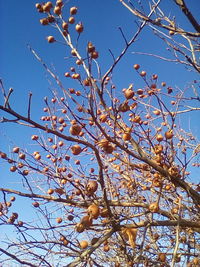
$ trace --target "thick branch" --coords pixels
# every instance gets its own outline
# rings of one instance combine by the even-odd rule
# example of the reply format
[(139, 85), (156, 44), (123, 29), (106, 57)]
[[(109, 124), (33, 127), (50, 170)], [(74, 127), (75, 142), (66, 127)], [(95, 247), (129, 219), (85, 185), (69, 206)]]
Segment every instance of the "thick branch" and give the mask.
[(178, 5), (189, 21), (195, 29), (196, 31), (200, 33), (200, 26), (199, 24), (194, 17), (190, 11), (187, 7), (185, 1), (183, 0), (174, 0), (174, 2)]

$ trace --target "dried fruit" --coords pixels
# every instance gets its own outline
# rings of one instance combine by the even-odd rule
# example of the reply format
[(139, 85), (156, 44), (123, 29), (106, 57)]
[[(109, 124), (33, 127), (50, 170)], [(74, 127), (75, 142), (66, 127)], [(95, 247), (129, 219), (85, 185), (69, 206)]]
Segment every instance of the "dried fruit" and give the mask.
[(152, 202), (149, 206), (149, 210), (152, 212), (158, 212), (159, 208), (159, 206), (157, 202)]
[(93, 59), (97, 59), (99, 57), (99, 53), (97, 51), (93, 51), (92, 53), (91, 51), (91, 58)]
[(136, 245), (135, 243), (137, 234), (137, 229), (135, 228), (124, 228), (123, 230), (122, 228), (122, 233), (125, 239), (129, 242), (130, 246), (134, 249)]
[(94, 204), (92, 204), (88, 207), (87, 211), (90, 217), (94, 219), (97, 219), (100, 214), (100, 210), (98, 205)]
[(95, 47), (93, 46), (92, 42), (88, 42), (87, 49), (88, 53), (91, 53), (95, 51)]
[(159, 261), (164, 262), (166, 261), (166, 254), (164, 253), (159, 253), (158, 257)]
[(48, 36), (47, 39), (48, 42), (51, 43), (55, 42), (55, 38), (52, 36)]
[(124, 94), (126, 98), (127, 99), (131, 99), (134, 95), (135, 94), (133, 90), (131, 89), (126, 89), (124, 92)]
[(146, 72), (145, 71), (141, 71), (140, 74), (140, 76), (145, 77), (146, 76)]
[(157, 134), (156, 136), (156, 140), (159, 142), (163, 141), (163, 137), (162, 134)]
[(79, 155), (82, 151), (81, 147), (79, 145), (75, 145), (71, 147), (72, 154), (75, 155)]
[(77, 23), (79, 24), (76, 24), (75, 28), (76, 30), (79, 34), (83, 32), (84, 28), (82, 23)]
[(11, 172), (15, 172), (17, 169), (17, 167), (15, 166), (11, 166), (10, 169)]
[(140, 66), (139, 64), (134, 64), (134, 66), (133, 66), (135, 70), (137, 70), (141, 67)]
[(44, 19), (40, 19), (40, 23), (43, 25), (48, 25), (49, 22), (47, 18), (42, 18)]
[(74, 136), (78, 136), (80, 133), (82, 129), (82, 127), (78, 124), (73, 124), (70, 128), (69, 130), (70, 134)]
[(88, 215), (84, 216), (81, 220), (81, 224), (85, 227), (83, 228), (88, 228), (92, 225), (93, 221), (91, 217)]
[(39, 137), (36, 135), (32, 135), (31, 139), (34, 140), (38, 140)]
[(75, 18), (73, 17), (69, 17), (68, 21), (70, 24), (74, 24), (75, 22)]
[(56, 15), (61, 15), (62, 11), (60, 6), (55, 6), (54, 10), (53, 10)]
[(39, 207), (39, 203), (38, 202), (34, 202), (31, 204), (35, 207)]
[(96, 181), (92, 180), (90, 180), (87, 184), (86, 188), (87, 188), (88, 193), (92, 194), (97, 191), (98, 187), (98, 183)]
[(12, 153), (18, 153), (20, 149), (19, 147), (14, 147), (12, 151), (14, 152)]
[(71, 7), (70, 10), (70, 15), (75, 15), (77, 13), (78, 9), (78, 8), (74, 6), (75, 7)]
[(75, 227), (75, 229), (78, 233), (82, 233), (85, 229), (82, 223), (77, 223)]
[(165, 131), (165, 135), (166, 139), (171, 139), (173, 136), (173, 132), (174, 131), (170, 130), (166, 132)]
[(56, 218), (56, 222), (60, 224), (61, 222), (62, 224), (62, 219), (63, 218), (60, 217)]
[(81, 249), (86, 249), (88, 246), (88, 241), (84, 240), (83, 240), (79, 242)]

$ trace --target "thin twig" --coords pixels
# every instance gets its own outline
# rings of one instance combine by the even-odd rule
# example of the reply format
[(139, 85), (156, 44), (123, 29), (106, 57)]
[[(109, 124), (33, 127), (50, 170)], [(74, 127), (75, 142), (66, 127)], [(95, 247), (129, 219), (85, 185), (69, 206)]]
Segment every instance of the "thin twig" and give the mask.
[(28, 104), (28, 119), (30, 119), (31, 105), (32, 94), (30, 91), (29, 95)]

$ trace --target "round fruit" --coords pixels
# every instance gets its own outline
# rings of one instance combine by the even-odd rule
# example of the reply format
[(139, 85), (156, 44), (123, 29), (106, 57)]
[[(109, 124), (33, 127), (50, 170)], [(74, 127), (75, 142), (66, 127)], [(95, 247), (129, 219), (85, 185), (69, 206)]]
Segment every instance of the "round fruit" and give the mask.
[(91, 53), (95, 51), (95, 48), (91, 42), (88, 42), (87, 49), (88, 53)]
[(78, 23), (75, 27), (75, 28), (78, 33), (82, 33), (84, 29), (84, 28), (82, 23)]
[(56, 218), (56, 222), (60, 224), (61, 222), (62, 224), (62, 219), (63, 218), (60, 217)]
[(141, 67), (140, 66), (139, 64), (134, 64), (134, 66), (133, 66), (135, 70), (137, 70)]
[(91, 193), (93, 193), (97, 191), (98, 187), (98, 183), (96, 181), (92, 180), (90, 180), (87, 185), (87, 191)]
[(91, 204), (88, 208), (87, 210), (89, 215), (90, 215), (91, 218), (97, 219), (100, 213), (100, 211), (99, 206), (95, 204)]
[(42, 7), (40, 3), (36, 3), (35, 6), (37, 9), (41, 9)]
[(103, 151), (104, 149), (104, 153), (105, 152), (109, 154), (110, 154), (114, 151), (114, 147), (111, 145), (106, 146), (108, 147), (104, 147)]
[(134, 95), (134, 91), (131, 89), (126, 89), (124, 92), (124, 94), (126, 98), (127, 99), (131, 99)]
[(156, 140), (159, 142), (163, 141), (163, 137), (162, 134), (157, 134), (156, 136)]
[(19, 147), (14, 147), (13, 150), (14, 153), (18, 153), (20, 149)]
[(155, 110), (152, 112), (156, 115), (160, 115), (161, 112), (159, 110)]
[(77, 124), (73, 124), (70, 128), (69, 130), (70, 134), (74, 136), (78, 136), (80, 133), (82, 129), (82, 127), (81, 126)]
[(74, 218), (74, 216), (72, 215), (68, 215), (67, 219), (70, 221), (72, 221)]
[(159, 206), (157, 202), (154, 202), (149, 205), (149, 210), (152, 212), (158, 212), (159, 208)]
[(43, 25), (48, 25), (49, 22), (47, 18), (42, 18), (44, 19), (40, 19), (40, 23)]
[(29, 174), (29, 170), (23, 170), (22, 174), (25, 176)]
[(47, 39), (48, 42), (51, 43), (55, 42), (55, 38), (52, 36), (48, 36)]
[(159, 261), (164, 262), (166, 261), (166, 254), (164, 253), (159, 253), (158, 257)]
[(61, 0), (57, 0), (56, 2), (56, 6), (61, 7), (63, 6), (63, 1)]
[(79, 145), (75, 145), (71, 147), (72, 154), (75, 155), (79, 155), (82, 151), (81, 147)]
[(83, 240), (79, 242), (81, 249), (86, 249), (88, 246), (88, 241), (84, 240)]
[(76, 14), (78, 10), (77, 7), (71, 7), (70, 10), (70, 15), (75, 15)]
[(77, 223), (75, 227), (75, 229), (78, 233), (82, 233), (85, 229), (82, 223)]
[(57, 6), (55, 6), (54, 10), (53, 10), (56, 15), (61, 15), (62, 12), (61, 7)]
[(70, 24), (74, 24), (75, 22), (75, 18), (73, 17), (69, 17), (68, 21)]
[(131, 138), (131, 133), (124, 133), (122, 137), (124, 141), (129, 141)]
[(165, 135), (166, 139), (171, 139), (173, 136), (173, 131), (171, 130), (166, 132), (165, 131)]
[(109, 245), (104, 245), (104, 249), (103, 247), (104, 252), (108, 252), (110, 249)]
[(43, 7), (43, 11), (46, 12), (50, 12), (50, 11), (53, 6), (51, 2), (50, 1), (46, 3)]
[(47, 194), (51, 194), (50, 195), (54, 193), (54, 189), (50, 188), (49, 190), (48, 188)]
[(39, 207), (39, 203), (38, 202), (34, 202), (31, 204), (35, 207)]
[(140, 74), (140, 76), (145, 77), (146, 76), (146, 72), (145, 71), (141, 71)]
[(200, 259), (196, 257), (193, 259), (193, 264), (198, 265), (200, 264)]
[(103, 123), (107, 121), (107, 115), (105, 114), (101, 114), (99, 118), (101, 120), (99, 121)]
[(16, 200), (15, 196), (12, 196), (10, 199), (10, 201), (14, 202)]
[(15, 172), (17, 169), (17, 167), (15, 166), (11, 166), (10, 169), (11, 172)]
[(38, 140), (38, 136), (36, 135), (32, 135), (31, 139), (34, 140)]
[(55, 22), (55, 20), (54, 16), (50, 15), (50, 17), (49, 15), (47, 19), (49, 23), (51, 23)]
[(92, 53), (91, 51), (91, 58), (96, 59), (99, 57), (99, 53), (97, 51), (93, 51)]
[(70, 77), (70, 73), (68, 72), (67, 72), (63, 75), (66, 77)]
[(109, 141), (106, 139), (101, 139), (98, 143), (99, 147), (104, 148), (108, 146), (109, 145)]
[(62, 25), (63, 30), (67, 30), (68, 28), (68, 23), (67, 22), (63, 22)]
[(143, 95), (144, 92), (143, 89), (138, 89), (137, 92), (138, 95)]
[(81, 224), (85, 227), (83, 228), (88, 228), (92, 225), (93, 221), (91, 217), (88, 215), (84, 216), (81, 220)]
[(141, 121), (141, 117), (138, 115), (137, 115), (133, 118), (133, 122), (138, 123)]
[(18, 221), (18, 226), (21, 227), (23, 226), (23, 222), (22, 221)]
[(37, 153), (34, 158), (37, 160), (40, 160), (41, 159), (41, 155), (38, 153)]

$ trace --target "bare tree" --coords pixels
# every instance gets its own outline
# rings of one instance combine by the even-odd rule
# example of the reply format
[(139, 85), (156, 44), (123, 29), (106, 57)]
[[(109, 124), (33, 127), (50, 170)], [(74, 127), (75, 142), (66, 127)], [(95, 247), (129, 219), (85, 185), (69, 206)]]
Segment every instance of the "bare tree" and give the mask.
[[(9, 164), (10, 171), (21, 175), (23, 183), (20, 191), (15, 188), (0, 188), (2, 199), (0, 205), (0, 224), (14, 228), (17, 234), (16, 240), (6, 236), (0, 251), (0, 263), (17, 262), (26, 266), (174, 266), (180, 261), (181, 266), (199, 266), (200, 230), (199, 214), (200, 206), (199, 182), (192, 177), (199, 166), (199, 142), (193, 133), (184, 129), (182, 123), (185, 114), (199, 111), (198, 81), (191, 82), (190, 88), (191, 92), (190, 97), (182, 90), (174, 88), (159, 80), (158, 74), (148, 73), (142, 69), (138, 63), (133, 66), (133, 70), (143, 82), (143, 88), (138, 88), (132, 84), (126, 84), (124, 90), (116, 90), (117, 86), (114, 82), (114, 70), (145, 27), (150, 27), (153, 31), (170, 49), (174, 57), (169, 59), (148, 53), (161, 59), (183, 64), (198, 73), (200, 69), (198, 56), (200, 28), (196, 19), (182, 0), (170, 1), (178, 6), (195, 30), (187, 31), (181, 27), (175, 19), (165, 15), (161, 7), (162, 1), (151, 1), (142, 5), (142, 1), (134, 2), (120, 0), (121, 4), (136, 17), (138, 29), (129, 41), (121, 30), (125, 43), (125, 47), (106, 72), (101, 75), (101, 67), (98, 63), (99, 52), (91, 41), (85, 44), (86, 52), (82, 55), (77, 47), (77, 41), (84, 32), (84, 24), (75, 22), (77, 7), (70, 7), (70, 17), (64, 18), (65, 3), (61, 0), (57, 0), (55, 5), (50, 2), (35, 5), (41, 15), (41, 24), (56, 28), (66, 46), (69, 55), (73, 58), (74, 64), (65, 75), (66, 79), (70, 79), (77, 83), (79, 90), (65, 87), (57, 75), (42, 59), (33, 48), (29, 46), (30, 50), (57, 84), (57, 91), (52, 90), (53, 98), (44, 97), (44, 115), (37, 121), (32, 119), (33, 110), (31, 106), (32, 94), (29, 95), (27, 113), (24, 115), (14, 109), (10, 102), (14, 89), (7, 90), (1, 85), (4, 102), (0, 105), (0, 109), (4, 114), (1, 123), (13, 123), (32, 128), (34, 132), (31, 138), (38, 148), (32, 153), (15, 145), (10, 153), (1, 150), (1, 159)], [(31, 211), (36, 215), (32, 221), (22, 217), (14, 210), (16, 198), (21, 198), (30, 203)], [(47, 36), (48, 43), (57, 42), (58, 38), (54, 36)], [(77, 35), (72, 34), (74, 27)]]

